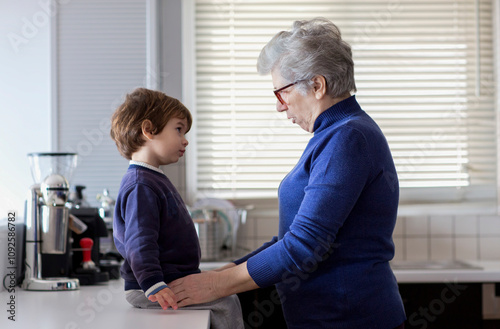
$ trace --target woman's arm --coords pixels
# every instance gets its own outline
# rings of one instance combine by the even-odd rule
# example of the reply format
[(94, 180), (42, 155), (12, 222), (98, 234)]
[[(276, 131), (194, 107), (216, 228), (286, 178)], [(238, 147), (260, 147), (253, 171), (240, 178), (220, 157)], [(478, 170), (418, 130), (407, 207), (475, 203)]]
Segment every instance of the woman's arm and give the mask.
[[(179, 307), (200, 303), (212, 301), (219, 298), (241, 292), (256, 289), (258, 286), (248, 273), (246, 260), (271, 246), (277, 242), (278, 238), (275, 236), (273, 239), (246, 256), (212, 271), (204, 271), (199, 274), (190, 275), (172, 282), (168, 285), (176, 295), (177, 298)], [(182, 292), (179, 297), (176, 292)]]
[(234, 264), (236, 263), (230, 262), (219, 268), (212, 271), (218, 272), (231, 268), (238, 265)]
[(211, 271), (190, 275), (176, 280), (170, 283), (169, 286), (175, 294), (177, 298), (177, 305), (181, 307), (193, 304), (205, 303), (227, 296), (234, 294), (259, 288), (258, 286), (250, 276), (245, 263), (238, 265), (231, 266), (225, 269), (220, 268), (220, 271)]

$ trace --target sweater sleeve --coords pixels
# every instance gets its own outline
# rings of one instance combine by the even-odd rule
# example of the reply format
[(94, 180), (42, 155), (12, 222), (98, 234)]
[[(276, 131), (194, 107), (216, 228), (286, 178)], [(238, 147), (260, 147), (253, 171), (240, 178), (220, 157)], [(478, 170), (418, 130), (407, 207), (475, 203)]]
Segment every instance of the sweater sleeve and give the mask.
[(126, 205), (126, 212), (124, 216), (125, 228), (124, 242), (125, 252), (124, 256), (127, 260), (141, 288), (147, 295), (158, 291), (165, 287), (164, 279), (159, 259), (159, 253), (158, 238), (160, 226), (160, 197), (149, 187), (143, 184), (135, 184), (127, 195), (124, 201)]
[[(371, 164), (367, 155), (367, 143), (362, 133), (354, 129), (347, 127), (340, 133), (335, 133), (331, 137), (317, 144), (312, 152), (310, 164), (305, 164), (303, 170), (308, 171), (309, 179), (301, 205), (291, 224), (287, 233), (275, 244), (248, 259), (247, 266), (250, 275), (260, 288), (283, 281), (288, 273), (307, 272), (316, 266), (320, 266), (321, 261), (330, 253), (334, 252), (336, 236), (357, 200), (367, 181), (371, 168)], [(293, 189), (293, 181), (289, 184)]]

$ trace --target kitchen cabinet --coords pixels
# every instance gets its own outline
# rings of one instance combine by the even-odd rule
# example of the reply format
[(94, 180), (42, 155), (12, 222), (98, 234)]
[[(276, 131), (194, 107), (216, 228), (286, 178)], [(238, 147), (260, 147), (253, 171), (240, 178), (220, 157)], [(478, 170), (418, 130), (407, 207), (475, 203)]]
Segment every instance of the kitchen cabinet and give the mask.
[(275, 286), (264, 288), (262, 288), (238, 294), (242, 309), (243, 319), (245, 325), (245, 329), (263, 329), (267, 328), (272, 329), (287, 329), (278, 295)]
[[(421, 262), (421, 267), (413, 267), (410, 262), (393, 264), (393, 270), (399, 285), (400, 293), (402, 297), (407, 317), (405, 328), (426, 329), (458, 328), (463, 329), (485, 329), (500, 328), (500, 320), (483, 320), (483, 308), (486, 303), (493, 302), (484, 296), (483, 283), (500, 283), (500, 262), (492, 261), (468, 261), (466, 262), (428, 262), (427, 267), (425, 262)], [(500, 298), (497, 291), (496, 298)]]
[[(482, 320), (482, 283), (467, 282), (463, 283), (451, 283), (400, 283), (399, 288), (404, 304), (407, 317), (405, 324), (405, 329), (446, 329), (450, 328), (471, 329), (500, 329), (500, 320)], [(282, 312), (281, 305), (271, 301), (276, 301), (276, 291), (274, 287), (269, 287), (238, 294), (242, 307), (245, 329), (283, 329), (287, 328)]]
[(482, 283), (476, 283), (450, 282), (447, 283), (399, 284), (399, 289), (405, 308), (407, 319), (405, 326), (406, 329), (459, 328), (462, 329), (478, 329), (482, 328)]

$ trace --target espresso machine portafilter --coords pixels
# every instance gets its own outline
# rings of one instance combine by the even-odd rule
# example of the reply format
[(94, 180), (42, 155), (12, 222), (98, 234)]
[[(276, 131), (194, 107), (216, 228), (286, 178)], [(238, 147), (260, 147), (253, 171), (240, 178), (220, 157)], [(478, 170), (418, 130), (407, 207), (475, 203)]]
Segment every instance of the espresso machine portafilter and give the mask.
[(22, 288), (28, 290), (75, 290), (79, 288), (79, 280), (74, 278), (56, 277), (46, 278), (42, 276), (42, 254), (62, 254), (66, 253), (68, 238), (69, 209), (66, 205), (70, 187), (68, 182), (77, 164), (77, 153), (29, 153), (28, 157), (30, 161), (31, 171), (35, 184), (31, 186), (26, 212), (26, 234), (25, 247), (26, 255), (25, 262), (26, 270)]

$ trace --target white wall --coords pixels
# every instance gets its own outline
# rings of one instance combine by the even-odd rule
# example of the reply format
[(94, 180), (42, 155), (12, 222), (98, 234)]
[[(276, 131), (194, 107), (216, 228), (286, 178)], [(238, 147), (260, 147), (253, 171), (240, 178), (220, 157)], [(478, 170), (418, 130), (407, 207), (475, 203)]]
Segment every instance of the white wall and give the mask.
[(26, 154), (30, 152), (50, 151), (51, 146), (50, 81), (50, 9), (43, 9), (43, 0), (26, 0), (20, 1), (0, 0), (0, 155), (0, 218), (6, 217), (8, 211), (16, 210), (19, 214), (17, 218), (22, 219), (21, 215), (24, 211), (24, 201), (27, 195), (29, 187), (33, 183)]

